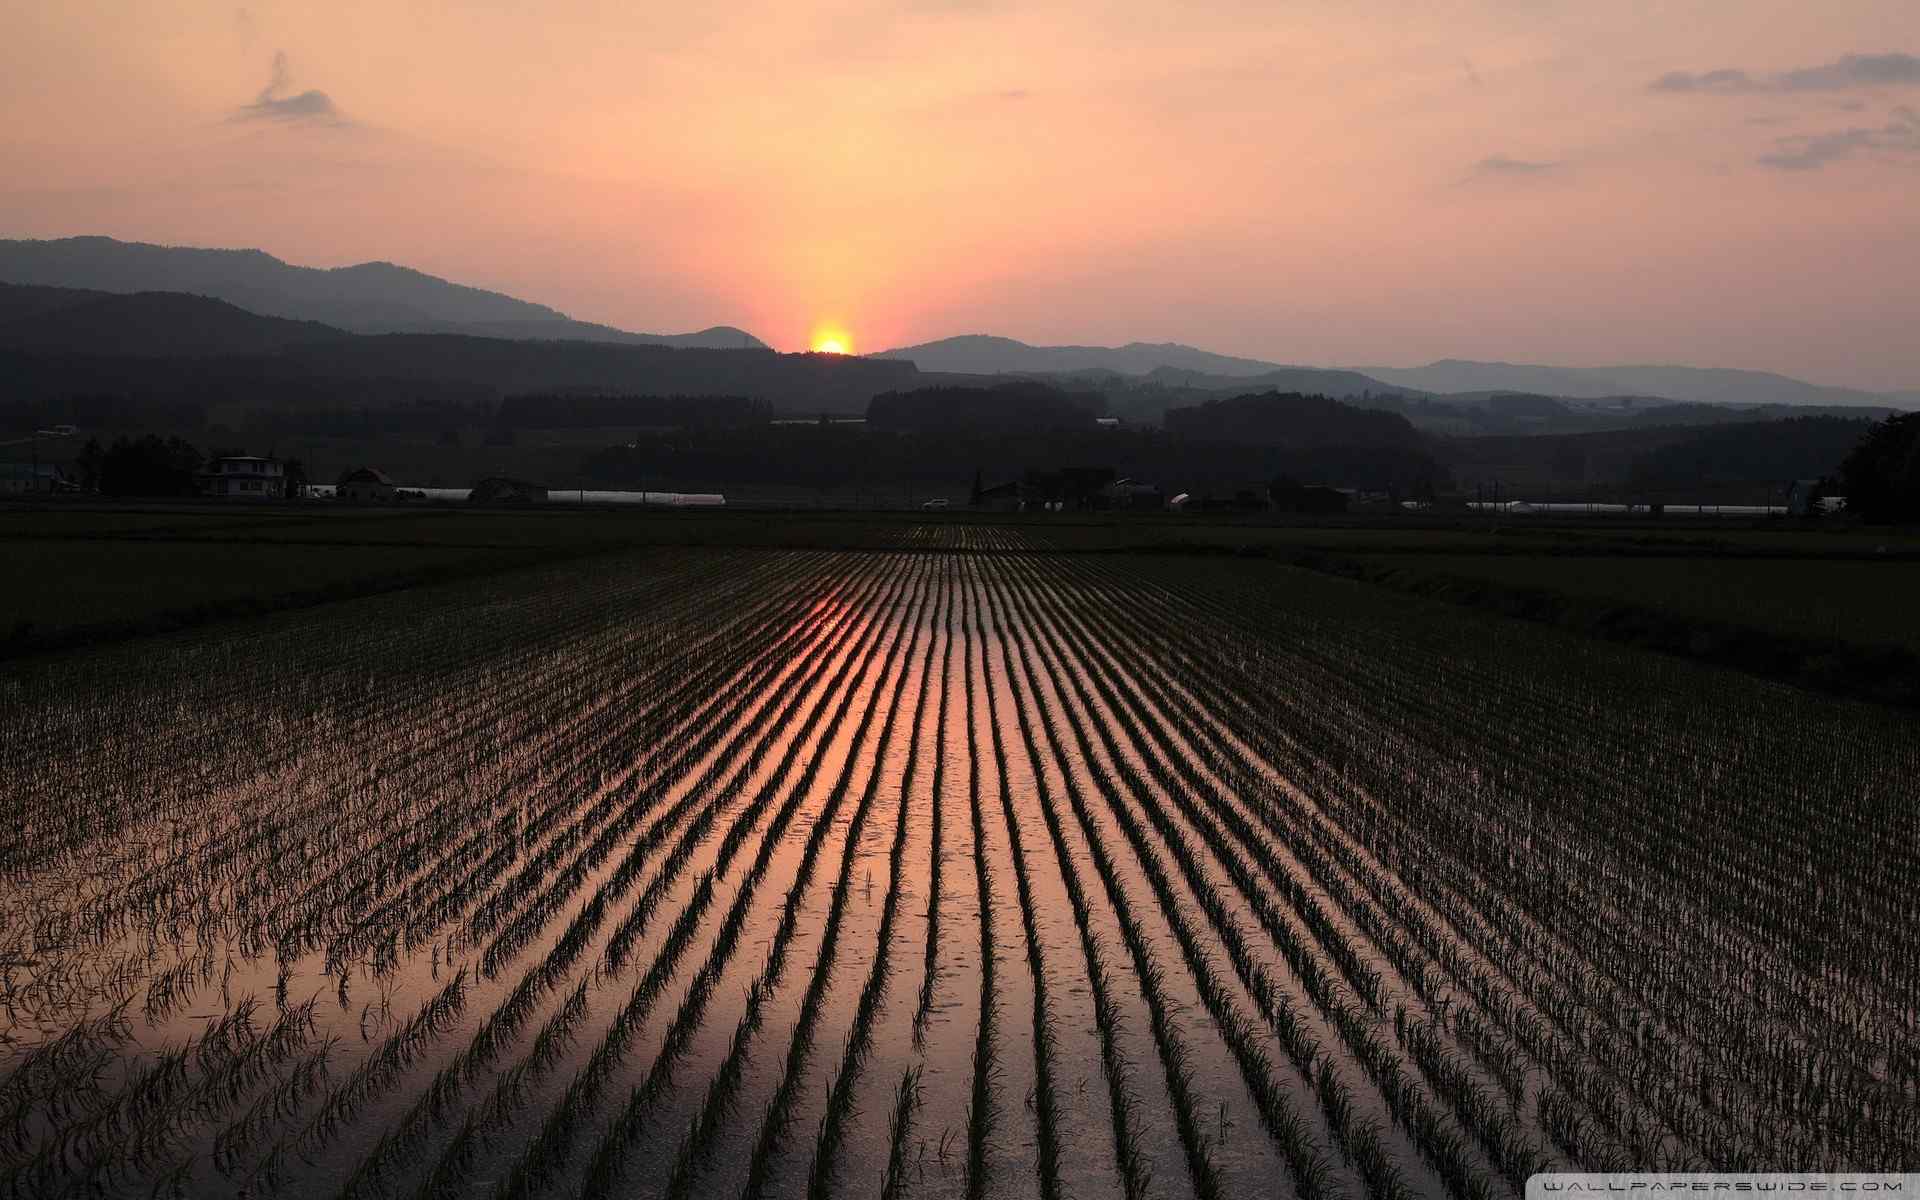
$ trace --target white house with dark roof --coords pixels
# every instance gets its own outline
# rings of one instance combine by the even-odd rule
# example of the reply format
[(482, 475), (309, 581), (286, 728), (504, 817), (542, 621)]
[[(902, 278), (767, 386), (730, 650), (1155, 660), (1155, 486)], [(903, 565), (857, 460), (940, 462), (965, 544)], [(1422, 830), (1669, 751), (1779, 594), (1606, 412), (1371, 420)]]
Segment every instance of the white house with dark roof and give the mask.
[(286, 477), (284, 465), (276, 459), (245, 456), (228, 456), (215, 459), (196, 476), (201, 494), (209, 496), (253, 498), (283, 498), (286, 493)]

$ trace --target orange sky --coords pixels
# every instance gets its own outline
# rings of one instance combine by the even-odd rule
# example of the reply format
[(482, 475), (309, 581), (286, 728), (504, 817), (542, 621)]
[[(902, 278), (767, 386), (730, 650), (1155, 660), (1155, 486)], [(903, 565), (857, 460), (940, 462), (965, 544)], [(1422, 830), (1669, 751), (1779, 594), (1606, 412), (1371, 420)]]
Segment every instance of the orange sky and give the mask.
[(1035, 342), (1169, 340), (1295, 363), (1400, 365), (1448, 356), (1578, 364), (1648, 361), (1755, 367), (1856, 386), (1920, 389), (1920, 66), (1920, 11), (1910, 0), (1291, 0), (1160, 3), (1119, 0), (656, 4), (623, 0), (193, 4), (165, 0), (0, 0), (0, 237), (94, 233), (177, 244), (256, 246), (312, 266), (385, 258), (629, 328), (667, 332), (732, 322), (786, 349), (835, 320), (866, 350), (964, 332), (996, 332)]

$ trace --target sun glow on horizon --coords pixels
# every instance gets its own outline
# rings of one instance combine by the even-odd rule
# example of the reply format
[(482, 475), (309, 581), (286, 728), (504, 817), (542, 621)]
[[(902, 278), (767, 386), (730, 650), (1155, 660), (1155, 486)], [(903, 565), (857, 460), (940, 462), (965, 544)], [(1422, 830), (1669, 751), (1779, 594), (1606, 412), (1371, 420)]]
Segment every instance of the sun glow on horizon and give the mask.
[(850, 334), (841, 326), (834, 324), (823, 324), (815, 328), (810, 339), (811, 352), (844, 355), (853, 353), (853, 340)]

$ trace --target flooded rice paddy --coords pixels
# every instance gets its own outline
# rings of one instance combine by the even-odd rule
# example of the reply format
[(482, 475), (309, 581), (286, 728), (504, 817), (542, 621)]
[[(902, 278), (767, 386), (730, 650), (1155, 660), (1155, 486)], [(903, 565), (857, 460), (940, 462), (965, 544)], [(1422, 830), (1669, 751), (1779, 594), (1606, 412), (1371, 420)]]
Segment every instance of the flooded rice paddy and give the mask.
[(1535, 1170), (1632, 1166), (1873, 1169), (1920, 1164), (1920, 933), (1916, 933), (1916, 721), (1256, 562), (1035, 554), (1010, 535), (956, 550), (862, 554), (680, 551), (624, 556), (367, 600), (13, 667), (1, 676), (0, 1195), (255, 1196), (1507, 1197)]

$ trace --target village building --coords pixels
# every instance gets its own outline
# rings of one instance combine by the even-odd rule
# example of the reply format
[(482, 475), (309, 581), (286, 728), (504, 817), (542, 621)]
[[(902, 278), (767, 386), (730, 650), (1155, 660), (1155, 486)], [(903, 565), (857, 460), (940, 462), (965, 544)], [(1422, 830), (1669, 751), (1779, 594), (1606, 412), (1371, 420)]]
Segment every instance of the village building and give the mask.
[(284, 465), (276, 459), (245, 456), (228, 456), (212, 460), (205, 469), (196, 474), (196, 482), (199, 493), (206, 496), (256, 498), (283, 498), (286, 493), (286, 475)]
[(77, 490), (75, 486), (55, 464), (0, 463), (0, 494), (19, 495)]
[(396, 487), (389, 477), (378, 468), (363, 466), (344, 472), (336, 481), (336, 498), (351, 502), (392, 502), (396, 495)]

